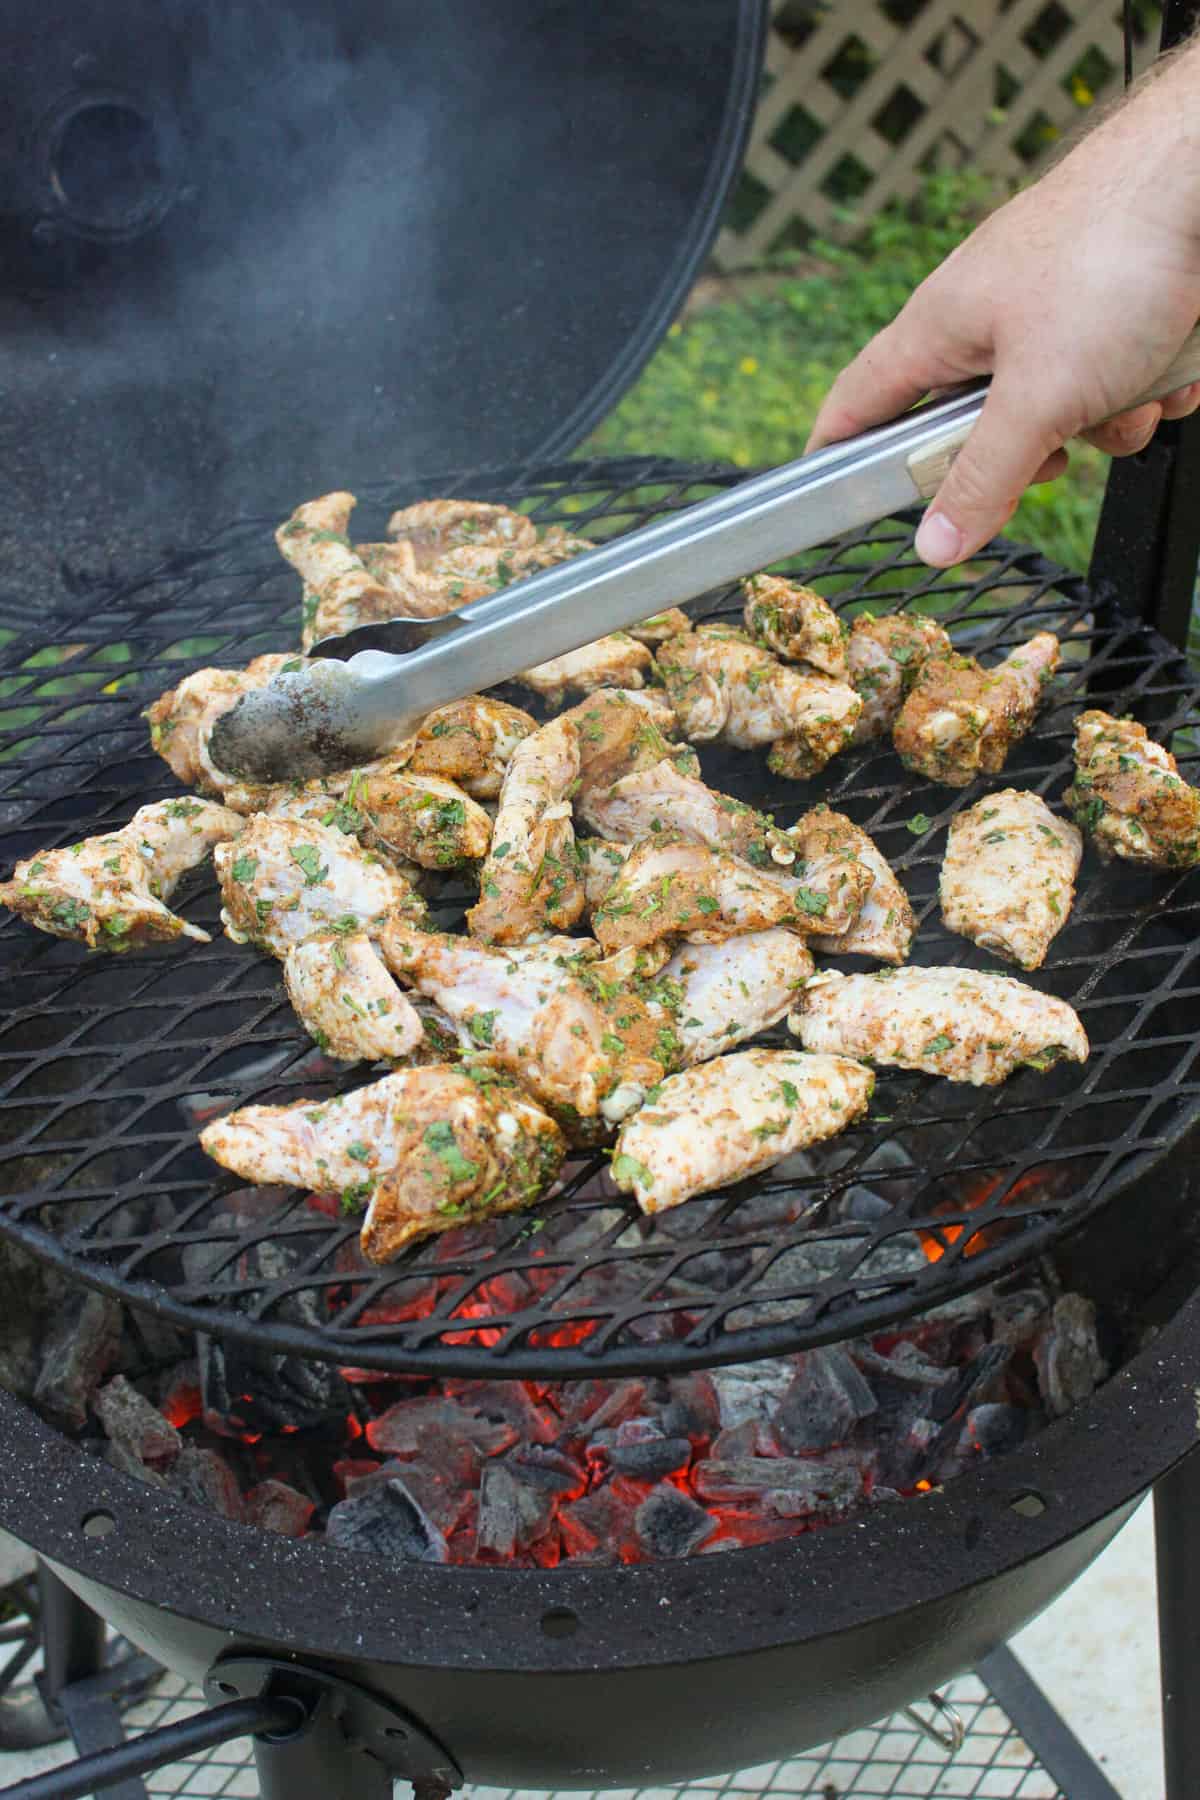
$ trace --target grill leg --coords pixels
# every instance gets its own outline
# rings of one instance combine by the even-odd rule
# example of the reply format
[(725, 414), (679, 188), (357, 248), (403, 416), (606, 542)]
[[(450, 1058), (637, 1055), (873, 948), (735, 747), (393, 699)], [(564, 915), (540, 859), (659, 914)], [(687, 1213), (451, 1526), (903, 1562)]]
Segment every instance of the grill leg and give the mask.
[(101, 1673), (105, 1663), (105, 1622), (88, 1607), (40, 1560), (37, 1569), (44, 1670), (40, 1684), (44, 1698), (51, 1703), (56, 1702), (66, 1686)]
[(1159, 1481), (1154, 1490), (1158, 1605), (1166, 1800), (1189, 1800), (1200, 1787), (1200, 1703), (1196, 1686), (1200, 1671), (1200, 1451), (1194, 1450)]
[(303, 1725), (288, 1734), (255, 1736), (254, 1748), (261, 1800), (392, 1800), (393, 1777), (384, 1764), (347, 1738), (334, 1714), (330, 1693), (324, 1693)]

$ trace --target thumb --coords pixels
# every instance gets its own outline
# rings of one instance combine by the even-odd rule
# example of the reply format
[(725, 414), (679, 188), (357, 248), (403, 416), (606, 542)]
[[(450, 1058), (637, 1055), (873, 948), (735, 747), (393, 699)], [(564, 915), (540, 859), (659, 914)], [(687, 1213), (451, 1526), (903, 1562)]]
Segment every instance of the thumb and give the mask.
[(1038, 407), (1035, 377), (1027, 373), (995, 377), (978, 421), (957, 455), (922, 521), (914, 543), (919, 556), (934, 567), (948, 567), (974, 554), (1008, 522), (1018, 498), (1064, 439), (1046, 412), (1044, 395)]

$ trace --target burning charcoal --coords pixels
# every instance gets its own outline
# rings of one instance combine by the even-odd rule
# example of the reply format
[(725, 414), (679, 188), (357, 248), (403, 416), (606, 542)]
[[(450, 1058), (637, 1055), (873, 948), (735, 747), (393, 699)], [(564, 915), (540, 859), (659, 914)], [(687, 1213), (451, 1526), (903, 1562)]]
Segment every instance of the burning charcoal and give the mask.
[(931, 1397), (929, 1410), (932, 1417), (941, 1423), (964, 1408), (984, 1403), (988, 1391), (999, 1379), (1009, 1362), (1011, 1353), (1007, 1346), (990, 1343), (956, 1373), (955, 1379)]
[(1098, 1346), (1095, 1305), (1078, 1294), (1066, 1294), (1056, 1301), (1049, 1326), (1035, 1345), (1033, 1352), (1043, 1401), (1049, 1414), (1057, 1418), (1091, 1395), (1108, 1374), (1108, 1365)]
[(857, 1461), (792, 1459), (769, 1457), (720, 1462), (710, 1459), (697, 1465), (694, 1476), (695, 1489), (703, 1499), (720, 1503), (758, 1501), (789, 1517), (836, 1513), (847, 1510), (864, 1493), (864, 1469)]
[(669, 1386), (669, 1396), (661, 1414), (662, 1427), (666, 1436), (687, 1436), (690, 1440), (711, 1439), (720, 1428), (720, 1407), (716, 1389), (710, 1376), (704, 1373), (693, 1373), (671, 1379)]
[(720, 1423), (723, 1428), (730, 1429), (750, 1420), (766, 1419), (771, 1416), (794, 1378), (795, 1366), (791, 1360), (765, 1359), (759, 1362), (726, 1367), (713, 1371), (711, 1379), (718, 1398)]
[(966, 1458), (974, 1454), (990, 1457), (1003, 1454), (1017, 1447), (1024, 1441), (1029, 1416), (1024, 1409), (1005, 1404), (990, 1403), (975, 1407), (967, 1415), (957, 1447), (958, 1456)]
[(331, 1472), (340, 1493), (345, 1497), (350, 1497), (356, 1483), (377, 1472), (384, 1466), (375, 1459), (346, 1457), (335, 1461), (332, 1465)]
[(0, 1244), (0, 1315), (5, 1323), (0, 1348), (0, 1386), (25, 1401), (33, 1397), (40, 1362), (39, 1348), (47, 1320), (55, 1317), (72, 1304), (68, 1282), (58, 1272), (6, 1240)]
[(639, 1540), (651, 1557), (679, 1558), (687, 1555), (713, 1533), (717, 1523), (710, 1514), (687, 1495), (667, 1483), (654, 1489), (635, 1514), (635, 1527)]
[(168, 1467), (178, 1456), (182, 1447), (182, 1441), (177, 1430), (150, 1401), (143, 1396), (124, 1376), (118, 1375), (99, 1391), (94, 1402), (94, 1409), (109, 1439), (142, 1465), (162, 1469)]
[(465, 1464), (448, 1472), (424, 1457), (414, 1461), (393, 1460), (381, 1465), (373, 1465), (363, 1473), (346, 1480), (346, 1498), (357, 1498), (393, 1480), (400, 1480), (416, 1503), (438, 1530), (448, 1537), (472, 1506), (479, 1478), (479, 1460), (469, 1453)]
[(643, 1552), (634, 1528), (634, 1518), (641, 1496), (634, 1501), (612, 1483), (594, 1490), (578, 1501), (559, 1508), (558, 1520), (565, 1548), (573, 1561), (581, 1564), (604, 1565), (641, 1560)]
[(480, 1489), (476, 1539), (477, 1552), (489, 1552), (503, 1558), (511, 1557), (516, 1551), (527, 1549), (548, 1530), (555, 1515), (555, 1494), (534, 1487), (519, 1479), (512, 1466), (504, 1462), (492, 1462), (484, 1470)]
[(121, 1340), (121, 1310), (118, 1303), (94, 1291), (69, 1297), (48, 1337), (33, 1397), (40, 1411), (58, 1425), (78, 1431), (86, 1423), (90, 1402), (116, 1360)]
[(429, 1397), (398, 1401), (367, 1426), (366, 1437), (373, 1449), (401, 1457), (415, 1455), (420, 1448), (422, 1435), (430, 1429), (467, 1442), (483, 1456), (495, 1456), (517, 1443), (518, 1433), (509, 1423), (492, 1423), (467, 1406), (456, 1401)]
[(119, 1443), (109, 1442), (105, 1447), (104, 1453), (105, 1459), (112, 1467), (125, 1474), (135, 1477), (148, 1485), (164, 1489), (167, 1487), (165, 1476), (144, 1464), (135, 1454)]
[(991, 1298), (992, 1340), (1006, 1345), (1015, 1351), (1030, 1348), (1048, 1322), (1052, 1308), (1052, 1298), (1042, 1289), (1023, 1289), (1003, 1295), (993, 1291)]
[(353, 1498), (336, 1503), (327, 1517), (326, 1536), (330, 1543), (399, 1561), (447, 1562), (450, 1558), (446, 1540), (412, 1496), (404, 1480), (392, 1477)]
[(793, 1453), (821, 1449), (844, 1442), (857, 1422), (876, 1412), (878, 1403), (869, 1384), (844, 1350), (835, 1347), (814, 1350), (800, 1357), (796, 1377), (784, 1395), (773, 1422), (773, 1432), (782, 1450)]
[(729, 1461), (761, 1454), (772, 1455), (777, 1453), (777, 1447), (769, 1438), (764, 1442), (764, 1428), (761, 1421), (751, 1419), (732, 1429), (721, 1431), (712, 1441), (709, 1455), (720, 1461)]
[(159, 1400), (159, 1410), (171, 1424), (180, 1429), (200, 1416), (202, 1409), (202, 1398), (198, 1366), (190, 1360), (175, 1368), (164, 1381)]
[(946, 1426), (926, 1416), (919, 1416), (912, 1421), (903, 1436), (898, 1435), (881, 1448), (882, 1480), (903, 1492), (914, 1488), (919, 1480), (939, 1480), (942, 1472), (937, 1463), (937, 1454), (948, 1436), (957, 1439), (957, 1433), (949, 1434)]
[(313, 1503), (295, 1489), (277, 1479), (268, 1479), (249, 1491), (244, 1498), (244, 1519), (248, 1523), (283, 1536), (299, 1538), (304, 1535), (315, 1510)]
[(692, 1447), (688, 1437), (667, 1438), (659, 1428), (648, 1421), (638, 1421), (618, 1428), (615, 1442), (606, 1450), (610, 1465), (617, 1473), (644, 1481), (659, 1480), (670, 1474), (687, 1469), (691, 1459)]
[(617, 1381), (571, 1384), (589, 1389), (588, 1394), (577, 1397), (583, 1402), (583, 1409), (576, 1412), (574, 1404), (565, 1416), (564, 1424), (581, 1425), (586, 1421), (589, 1438), (601, 1430), (612, 1429), (632, 1419), (641, 1417), (652, 1404), (647, 1398), (647, 1384), (640, 1380), (626, 1379)]
[(562, 1433), (562, 1421), (550, 1406), (537, 1404), (530, 1393), (528, 1384), (521, 1382), (462, 1381), (447, 1385), (447, 1394), (491, 1422), (505, 1422), (512, 1426), (520, 1442), (546, 1444), (554, 1442)]
[(219, 1513), (227, 1518), (236, 1520), (242, 1517), (242, 1502), (237, 1480), (222, 1457), (215, 1451), (185, 1446), (169, 1471), (166, 1481), (169, 1489), (183, 1499), (201, 1508)]
[(304, 1358), (263, 1352), (248, 1346), (197, 1333), (196, 1341), (200, 1362), (204, 1422), (212, 1430), (224, 1436), (242, 1436), (248, 1431), (309, 1430), (343, 1418), (350, 1409), (349, 1389), (339, 1371), (330, 1365)]
[(558, 1450), (538, 1444), (533, 1444), (513, 1452), (508, 1461), (523, 1482), (531, 1486), (559, 1496), (578, 1497), (587, 1489), (587, 1473), (570, 1457)]

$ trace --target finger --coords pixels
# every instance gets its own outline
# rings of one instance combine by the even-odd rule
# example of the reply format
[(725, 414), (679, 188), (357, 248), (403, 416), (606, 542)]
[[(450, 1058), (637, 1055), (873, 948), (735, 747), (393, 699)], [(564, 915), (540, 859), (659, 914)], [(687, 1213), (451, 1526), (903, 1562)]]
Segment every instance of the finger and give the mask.
[(1169, 420), (1177, 419), (1188, 416), (1200, 408), (1200, 380), (1184, 387), (1165, 397), (1161, 403), (1163, 418)]
[(1163, 416), (1163, 408), (1160, 402), (1151, 402), (1115, 416), (1084, 432), (1084, 439), (1106, 454), (1116, 457), (1135, 454), (1145, 448), (1150, 441)]
[(1067, 469), (1069, 462), (1068, 452), (1064, 449), (1060, 449), (1053, 452), (1044, 462), (1031, 479), (1030, 485), (1041, 485), (1059, 478)]
[(1026, 371), (1013, 370), (993, 380), (979, 419), (957, 456), (921, 523), (914, 543), (920, 557), (934, 567), (948, 567), (973, 554), (1003, 526), (1022, 492), (1062, 447), (1062, 435), (1055, 427), (1045, 394), (1041, 415), (1033, 413), (1029, 397), (1039, 389)]
[(935, 389), (961, 382), (965, 373), (932, 348), (928, 334), (917, 335), (904, 312), (894, 322), (879, 333), (837, 377), (818, 414), (806, 445), (806, 453), (859, 433), (874, 425), (892, 420)]

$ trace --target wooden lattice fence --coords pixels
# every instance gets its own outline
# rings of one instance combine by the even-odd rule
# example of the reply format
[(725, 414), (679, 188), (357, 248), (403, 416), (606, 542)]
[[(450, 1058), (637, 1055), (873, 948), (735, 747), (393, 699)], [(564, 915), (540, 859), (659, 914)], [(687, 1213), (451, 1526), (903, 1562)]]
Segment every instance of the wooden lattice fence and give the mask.
[[(772, 253), (803, 247), (813, 236), (846, 237), (892, 199), (912, 194), (929, 168), (968, 164), (1007, 179), (1030, 174), (1087, 107), (1119, 89), (1123, 75), (1122, 0), (814, 0), (774, 0), (765, 82), (741, 183), (716, 248), (716, 261), (730, 270)], [(1153, 58), (1157, 34), (1156, 7), (1137, 6), (1136, 70)]]

